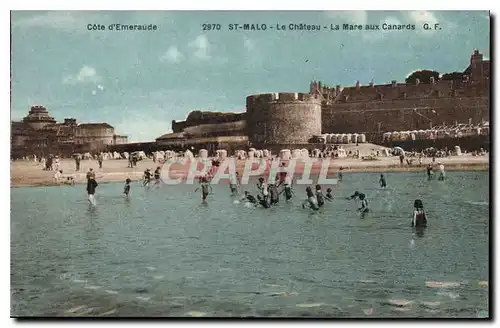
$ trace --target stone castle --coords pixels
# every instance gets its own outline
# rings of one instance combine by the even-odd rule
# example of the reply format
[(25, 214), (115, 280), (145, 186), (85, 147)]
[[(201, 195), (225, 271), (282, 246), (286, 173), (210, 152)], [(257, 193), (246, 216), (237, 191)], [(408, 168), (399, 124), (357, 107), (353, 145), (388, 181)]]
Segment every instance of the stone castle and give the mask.
[(55, 119), (50, 116), (46, 108), (42, 106), (32, 106), (27, 116), (21, 121), (15, 122), (11, 122), (11, 155), (14, 159), (35, 154), (39, 157), (51, 154), (61, 156), (69, 156), (76, 152), (99, 152), (104, 150), (108, 147), (114, 145), (127, 143), (127, 136), (116, 135), (112, 126), (107, 123), (88, 123), (78, 124), (75, 118), (66, 118), (63, 122), (57, 123)]
[(337, 133), (364, 133), (371, 142), (381, 141), (383, 132), (427, 129), (435, 125), (450, 125), (458, 123), (478, 124), (489, 120), (490, 104), (490, 61), (484, 60), (482, 54), (476, 49), (470, 57), (470, 65), (457, 77), (451, 80), (431, 79), (426, 83), (421, 83), (418, 79), (413, 83), (400, 83), (393, 81), (389, 84), (374, 85), (373, 81), (363, 87), (358, 81), (354, 86), (346, 87), (337, 86), (333, 88), (327, 87), (316, 81), (311, 82), (309, 93), (273, 93), (247, 96), (246, 111), (239, 113), (227, 113), (192, 111), (183, 122), (172, 121), (172, 133), (164, 135), (156, 139), (158, 146), (205, 148), (209, 149), (250, 147), (259, 148), (311, 148), (311, 138), (322, 134)]

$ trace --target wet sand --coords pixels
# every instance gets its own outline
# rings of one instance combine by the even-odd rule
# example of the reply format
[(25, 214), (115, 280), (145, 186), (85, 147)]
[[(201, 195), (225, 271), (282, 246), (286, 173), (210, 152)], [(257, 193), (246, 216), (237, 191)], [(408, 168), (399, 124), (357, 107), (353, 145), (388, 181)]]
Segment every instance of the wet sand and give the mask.
[[(95, 170), (98, 183), (115, 182), (124, 182), (127, 177), (134, 181), (142, 179), (143, 173), (149, 167), (153, 172), (158, 165), (149, 159), (138, 162), (136, 167), (128, 168), (128, 160), (108, 160), (103, 162), (103, 166), (101, 170), (96, 160), (81, 160), (80, 171), (76, 172), (74, 159), (62, 159), (60, 163), (60, 170), (63, 170), (63, 177), (72, 176), (77, 184), (86, 183), (86, 173), (91, 167)], [(359, 159), (346, 158), (330, 160), (328, 174), (329, 178), (335, 175), (340, 167), (344, 167), (344, 172), (391, 172), (424, 171), (427, 164), (432, 163), (431, 158), (424, 158), (422, 166), (417, 163), (410, 167), (406, 163), (401, 167), (398, 157), (380, 157), (375, 161), (366, 161)], [(25, 186), (56, 185), (54, 178), (55, 171), (45, 171), (37, 164), (32, 161), (13, 161), (11, 165), (11, 187)], [(489, 156), (477, 156), (463, 155), (437, 159), (435, 163), (442, 162), (445, 166), (445, 171), (489, 171)], [(188, 165), (173, 163), (169, 170), (171, 178), (186, 178), (188, 170)], [(320, 173), (322, 163), (316, 163), (311, 170), (311, 177)], [(296, 174), (301, 175), (304, 169), (304, 164), (298, 161), (295, 170)], [(242, 172), (245, 164), (244, 160), (237, 162), (237, 171)]]

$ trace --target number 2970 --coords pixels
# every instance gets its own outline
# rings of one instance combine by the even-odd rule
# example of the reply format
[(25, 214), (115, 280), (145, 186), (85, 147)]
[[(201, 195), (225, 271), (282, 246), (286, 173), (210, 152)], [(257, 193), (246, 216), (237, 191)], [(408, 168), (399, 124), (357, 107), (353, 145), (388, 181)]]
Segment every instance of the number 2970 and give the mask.
[(221, 30), (221, 24), (202, 24), (202, 30), (205, 31), (217, 30)]

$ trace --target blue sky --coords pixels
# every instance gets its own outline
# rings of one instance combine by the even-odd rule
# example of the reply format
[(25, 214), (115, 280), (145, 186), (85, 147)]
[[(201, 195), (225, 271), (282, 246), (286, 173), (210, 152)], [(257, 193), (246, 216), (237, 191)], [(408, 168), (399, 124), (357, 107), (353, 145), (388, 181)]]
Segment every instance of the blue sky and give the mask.
[[(372, 78), (375, 83), (387, 83), (394, 79), (401, 81), (413, 70), (427, 68), (442, 72), (461, 71), (467, 67), (471, 53), (475, 47), (489, 58), (489, 12), (383, 12), (379, 11), (335, 12), (124, 12), (75, 12), (12, 12), (12, 119), (21, 119), (33, 104), (43, 104), (59, 122), (66, 117), (75, 117), (80, 122), (107, 122), (114, 126), (117, 134), (128, 134), (131, 141), (147, 141), (171, 131), (171, 119), (183, 120), (191, 110), (243, 111), (247, 95), (265, 92), (307, 92), (310, 80), (320, 80), (326, 84), (348, 86), (358, 81), (367, 85)], [(346, 23), (365, 24), (384, 24), (416, 24), (415, 31), (335, 31), (259, 31), (228, 31), (229, 23), (283, 24), (296, 23), (329, 25)], [(157, 31), (87, 31), (88, 23), (108, 25), (112, 23), (131, 24), (157, 24)], [(202, 23), (220, 23), (221, 31), (202, 31)], [(441, 24), (441, 30), (426, 31), (421, 27), (425, 22)]]

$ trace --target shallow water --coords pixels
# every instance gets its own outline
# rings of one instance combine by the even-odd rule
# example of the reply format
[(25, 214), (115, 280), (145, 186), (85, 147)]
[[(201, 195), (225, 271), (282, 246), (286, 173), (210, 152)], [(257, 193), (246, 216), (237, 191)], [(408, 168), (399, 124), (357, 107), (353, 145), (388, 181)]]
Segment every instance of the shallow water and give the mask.
[[(207, 204), (201, 204), (200, 194), (193, 192), (196, 186), (165, 186), (159, 189), (146, 189), (133, 182), (130, 201), (121, 197), (123, 184), (100, 184), (96, 195), (97, 207), (89, 207), (84, 186), (11, 188), (11, 316), (196, 316), (377, 317), (488, 317), (488, 281), (489, 205), (489, 174), (485, 172), (448, 172), (448, 181), (426, 181), (424, 173), (387, 173), (388, 190), (378, 188), (378, 174), (358, 173), (346, 174), (335, 192), (335, 200), (316, 212), (301, 207), (305, 186), (296, 186), (297, 197), (290, 203), (283, 202), (271, 209), (254, 208), (234, 203), (227, 185), (214, 186)], [(430, 225), (423, 234), (417, 235), (410, 225), (412, 205), (415, 198), (423, 199)], [(357, 203), (345, 200), (356, 189), (367, 195), (371, 211), (363, 219), (356, 211)], [(254, 185), (246, 189), (255, 192)]]

